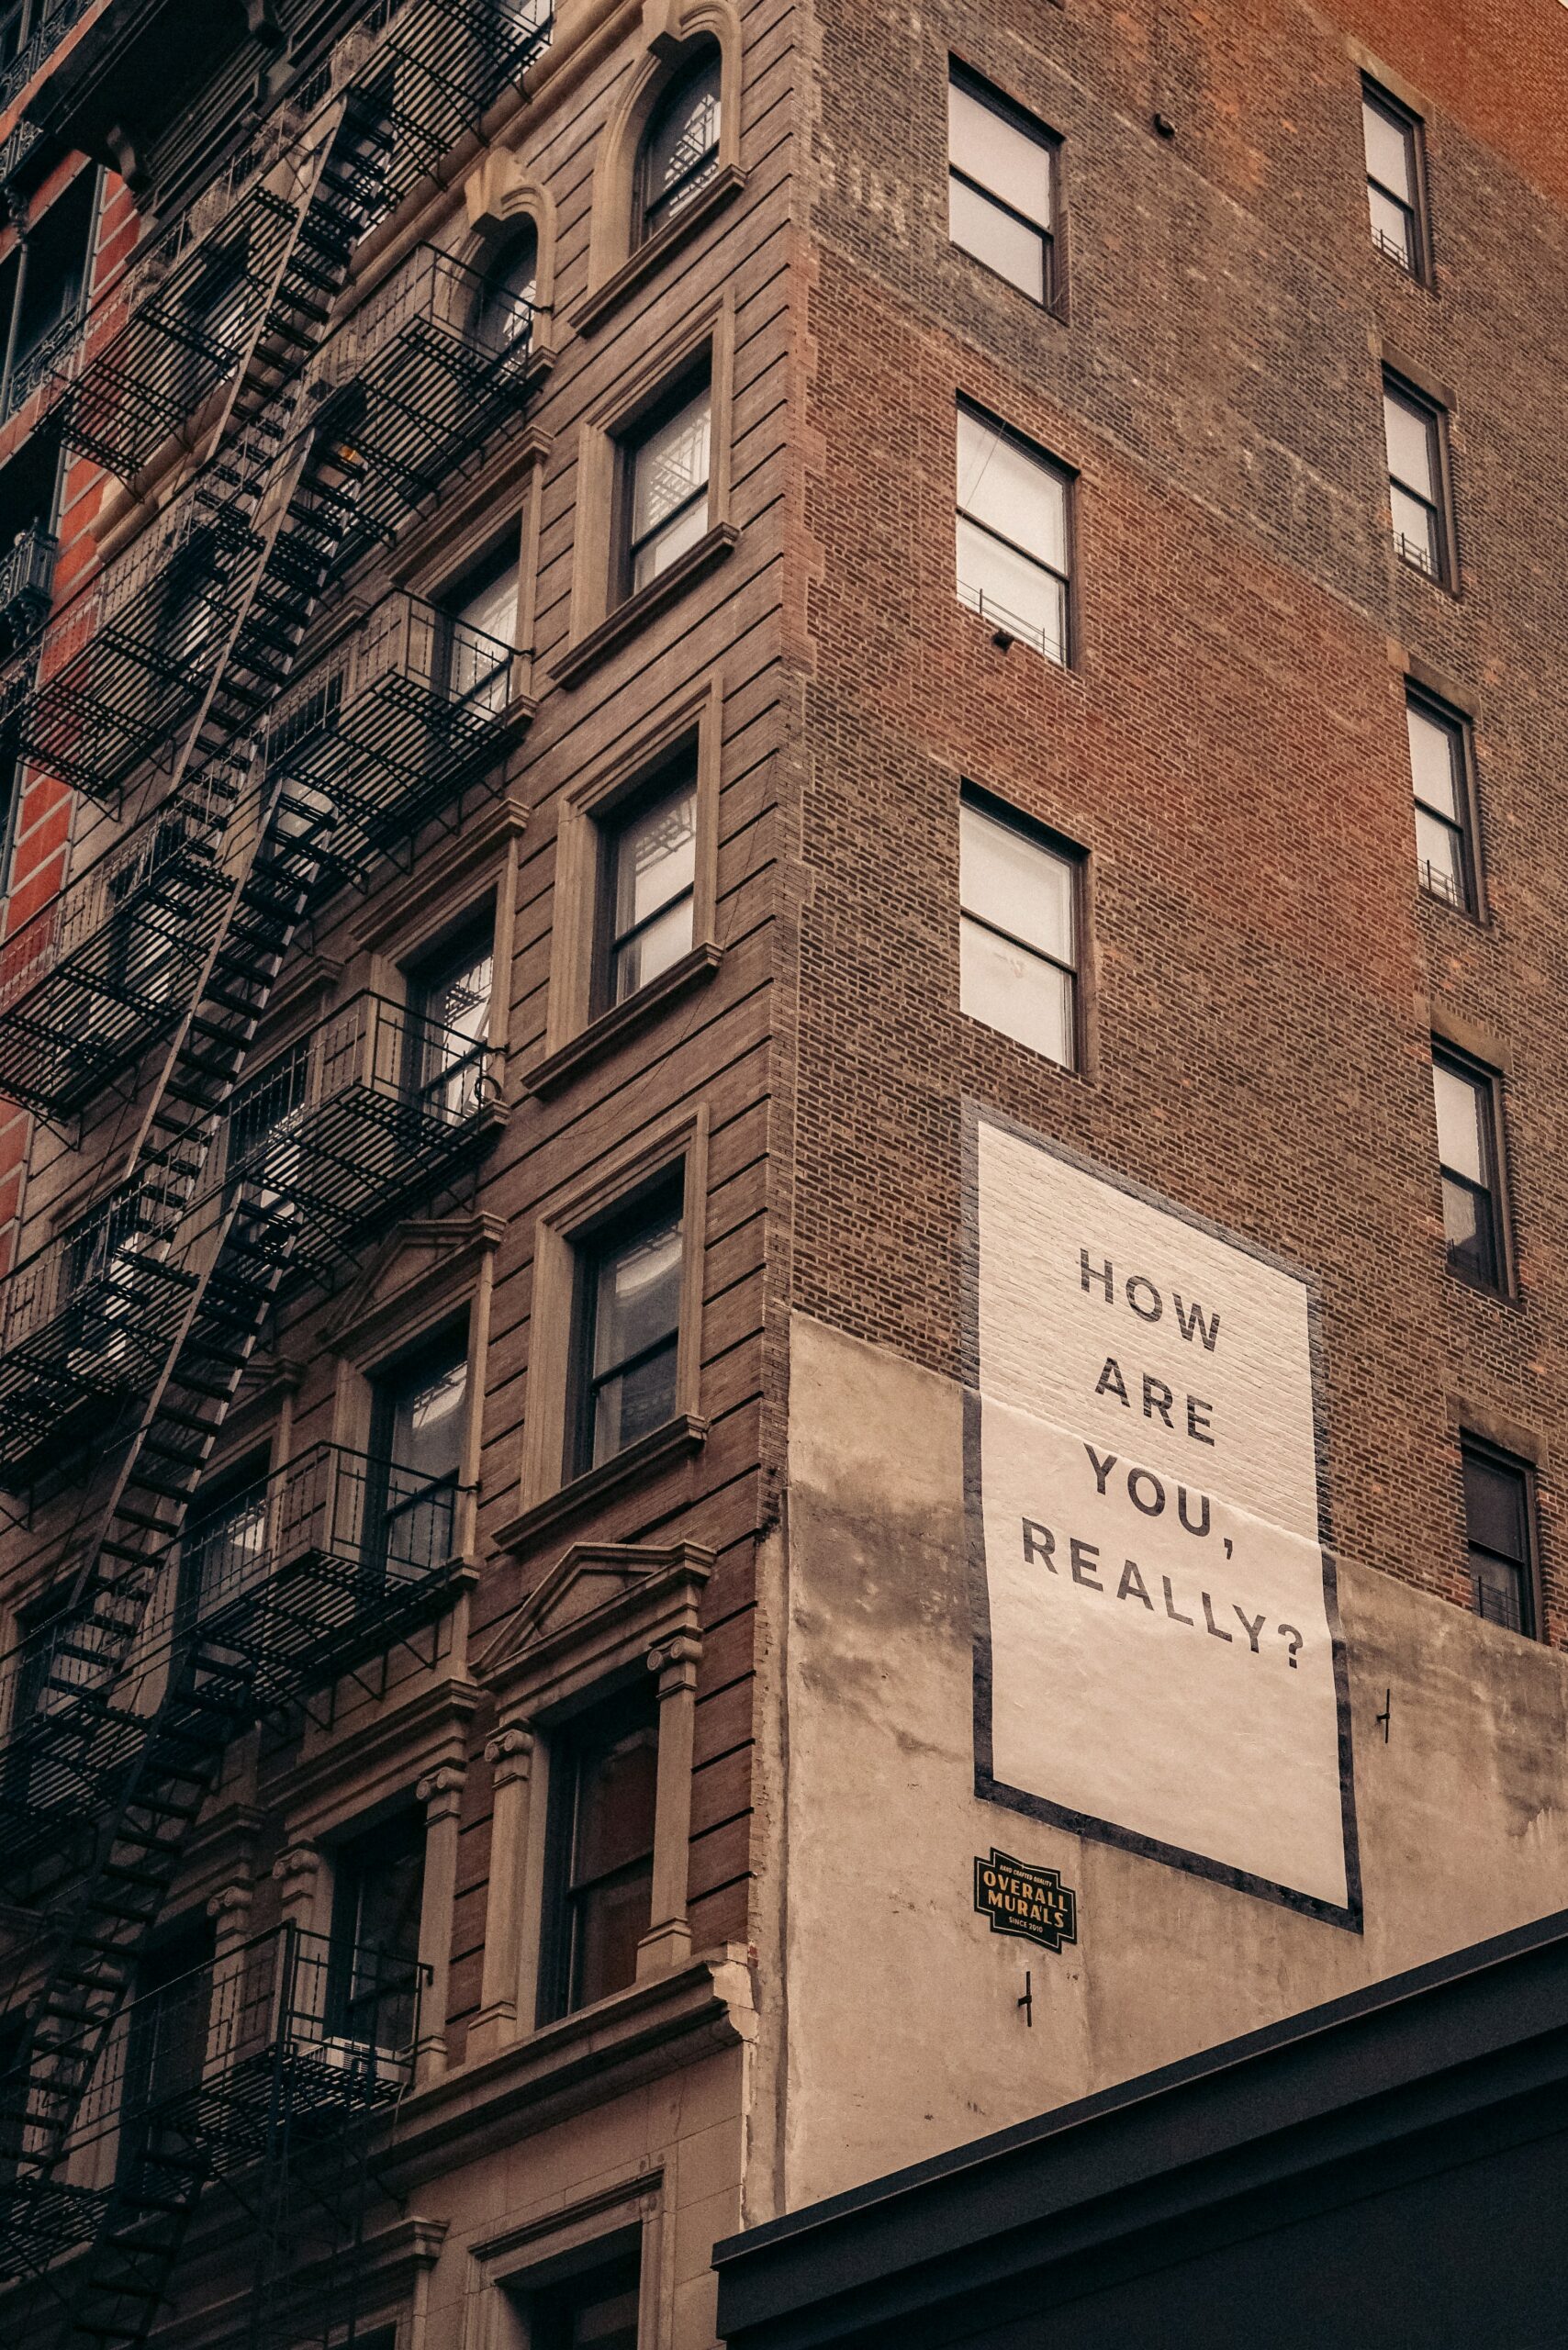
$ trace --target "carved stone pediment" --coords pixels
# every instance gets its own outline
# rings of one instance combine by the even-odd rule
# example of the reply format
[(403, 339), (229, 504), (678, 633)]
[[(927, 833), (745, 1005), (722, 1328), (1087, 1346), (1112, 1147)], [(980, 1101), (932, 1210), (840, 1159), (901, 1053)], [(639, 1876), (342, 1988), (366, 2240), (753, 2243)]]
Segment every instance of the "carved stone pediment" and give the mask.
[(509, 1618), (474, 1667), (476, 1680), (495, 1691), (504, 1716), (562, 1701), (577, 1689), (647, 1655), (650, 1650), (678, 1636), (697, 1636), (700, 1595), (713, 1569), (713, 1552), (688, 1541), (668, 1546), (573, 1544)]
[(493, 1215), (405, 1221), (388, 1237), (340, 1302), (323, 1334), (326, 1346), (332, 1351), (351, 1355), (375, 1342), (386, 1327), (420, 1312), (447, 1286), (457, 1292), (484, 1253), (498, 1246), (505, 1224)]

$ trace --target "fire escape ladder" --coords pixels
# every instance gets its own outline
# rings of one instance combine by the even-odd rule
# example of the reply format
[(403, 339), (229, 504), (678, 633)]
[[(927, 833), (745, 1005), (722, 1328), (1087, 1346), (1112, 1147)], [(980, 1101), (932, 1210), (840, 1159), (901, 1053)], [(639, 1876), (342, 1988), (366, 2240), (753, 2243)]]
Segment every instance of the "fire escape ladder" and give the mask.
[[(198, 1188), (245, 1055), (317, 882), (331, 811), (263, 783), (258, 789), (227, 912), (133, 1149), (128, 1177), (142, 1248), (183, 1261), (191, 1284), (184, 1318), (123, 1461), (96, 1539), (86, 1546), (42, 1694), (102, 1696), (101, 1730), (134, 1720), (138, 1642), (151, 1599), (287, 1263), (287, 1237), (251, 1192), (197, 1203)], [(219, 1681), (207, 1688), (196, 1657), (177, 1643), (151, 1711), (30, 2010), (24, 2060), (0, 2094), (19, 2154), (8, 2201), (26, 2215), (46, 2203), (56, 2165), (197, 1816), (237, 1728), (232, 1692)], [(240, 500), (257, 513), (260, 561), (175, 771), (174, 790), (251, 753), (263, 711), (286, 675), (330, 565), (338, 537), (331, 456), (308, 431), (288, 434), (289, 399), (269, 389), (266, 341), (289, 284), (286, 255), (250, 362), (238, 373), (223, 429)], [(96, 2342), (138, 2343), (154, 2315), (196, 2177), (182, 2186), (167, 2165), (148, 2165), (149, 2199), (139, 2218), (114, 2197), (116, 2239), (98, 2247), (115, 2287), (84, 2323)], [(330, 255), (341, 286), (359, 227), (378, 204), (380, 133), (364, 134), (352, 102), (320, 146), (294, 239), (317, 276)]]
[[(84, 1781), (108, 1792), (84, 1870), (66, 1861), (73, 1895), (28, 2002), (21, 2058), (0, 2086), (0, 2124), (12, 2177), (0, 2200), (5, 2273), (44, 2278), (64, 2250), (89, 2243), (69, 2282), (68, 2343), (138, 2350), (159, 2316), (190, 2211), (221, 2161), (273, 2155), (283, 2179), (272, 2258), (286, 2240), (291, 2139), (348, 2165), (364, 2154), (353, 2142), (409, 2080), (418, 2025), (363, 2040), (330, 2020), (330, 1955), (313, 1958), (309, 1996), (293, 1986), (301, 1966), (293, 1929), (268, 2061), (284, 2087), (265, 2144), (252, 2138), (254, 2072), (234, 2060), (212, 2104), (210, 2065), (186, 2104), (123, 2137), (111, 2188), (80, 2186), (69, 2158), (90, 2096), (102, 2094), (118, 2021), (229, 1742), (255, 1714), (255, 1693), (224, 1639), (178, 1616), (179, 1539), (203, 1473), (292, 1258), (292, 1228), (274, 1192), (246, 1174), (219, 1174), (228, 1110), (286, 957), (331, 863), (337, 811), (328, 778), (269, 771), (258, 746), (354, 513), (360, 465), (340, 434), (304, 419), (303, 373), (329, 332), (356, 242), (472, 121), (505, 73), (517, 78), (549, 37), (549, 11), (491, 10), (480, 0), (380, 0), (351, 44), (346, 92), (300, 141), (290, 207), (274, 165), (244, 200), (279, 242), (264, 273), (251, 253), (243, 357), (179, 324), (166, 301), (141, 337), (148, 350), (195, 337), (208, 388), (230, 380), (206, 462), (213, 496), (252, 534), (207, 685), (174, 757), (169, 800), (229, 795), (230, 893), (126, 1163), (127, 1218), (101, 1237), (107, 1261), (156, 1266), (181, 1298), (109, 1500), (46, 1649), (41, 1705), (75, 1707), (68, 1746)], [(133, 475), (165, 430), (178, 371), (150, 397), (127, 348), (86, 357), (64, 411), (65, 438), (115, 470)], [(33, 1765), (13, 1726), (6, 1784)], [(364, 2202), (344, 2177), (355, 2252)], [(353, 2277), (343, 2288), (353, 2337)]]

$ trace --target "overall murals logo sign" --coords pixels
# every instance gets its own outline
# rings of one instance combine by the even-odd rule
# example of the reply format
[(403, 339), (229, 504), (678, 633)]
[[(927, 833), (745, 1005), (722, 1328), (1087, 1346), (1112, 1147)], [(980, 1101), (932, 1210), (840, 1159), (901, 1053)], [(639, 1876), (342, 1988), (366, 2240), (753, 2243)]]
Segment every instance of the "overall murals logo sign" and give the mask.
[(974, 1906), (977, 1912), (989, 1918), (992, 1931), (1029, 1940), (1055, 1953), (1077, 1940), (1077, 1910), (1075, 1890), (1063, 1885), (1058, 1871), (1025, 1863), (993, 1847), (988, 1859), (974, 1859)]
[(1302, 1275), (984, 1111), (969, 1112), (967, 1483), (975, 1616), (977, 1791), (1008, 1808), (1214, 1876), (1345, 1926), (1360, 1926), (1346, 1674), (1330, 1559), (1320, 1539), (1312, 1299)]

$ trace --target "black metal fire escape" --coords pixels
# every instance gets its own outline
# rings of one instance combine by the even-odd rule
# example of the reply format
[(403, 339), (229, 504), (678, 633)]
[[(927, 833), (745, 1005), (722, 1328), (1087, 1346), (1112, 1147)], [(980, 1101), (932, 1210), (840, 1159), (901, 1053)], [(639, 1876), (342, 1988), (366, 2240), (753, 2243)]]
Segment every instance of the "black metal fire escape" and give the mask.
[[(101, 912), (110, 931), (132, 899), (164, 939), (176, 888), (201, 899), (199, 960), (185, 932), (166, 994), (129, 1004), (116, 1041), (87, 1040), (95, 1083), (164, 1031), (169, 1040), (119, 1188), (85, 1225), (11, 1277), (0, 1325), (0, 1475), (24, 1481), (73, 1411), (141, 1397), (140, 1416), (68, 1595), (15, 1690), (0, 1830), (0, 1874), (54, 1921), (52, 1955), (28, 1999), (22, 2060), (0, 2089), (0, 2124), (17, 2151), (5, 2232), (10, 2273), (43, 2280), (81, 2233), (82, 2199), (61, 2167), (190, 1832), (236, 1731), (308, 1690), (335, 1651), (318, 1639), (321, 1568), (276, 1578), (237, 1610), (198, 1610), (169, 1638), (153, 1704), (137, 1657), (222, 1423), (306, 1230), (343, 1218), (338, 1177), (301, 1211), (279, 1176), (278, 1139), (223, 1168), (237, 1089), (283, 962), (314, 900), (383, 844), (394, 810), (339, 813), (331, 762), (263, 751), (264, 720), (288, 684), (311, 615), (364, 509), (383, 532), (391, 460), (354, 445), (342, 393), (316, 401), (310, 382), (357, 244), (543, 46), (549, 25), (508, 0), (376, 0), (286, 154), (258, 168), (201, 248), (173, 241), (87, 339), (57, 414), (66, 442), (127, 477), (192, 409), (214, 404), (200, 489), (153, 559), (162, 598), (190, 618), (174, 653), (150, 653), (141, 606), (99, 600), (94, 638), (106, 666), (46, 661), (23, 722), (37, 758), (106, 800), (167, 744), (166, 833), (149, 819), (147, 864)], [(160, 2307), (188, 2216), (216, 2158), (192, 2141), (180, 2161), (122, 2161), (88, 2248), (69, 2267), (69, 2340), (129, 2345), (143, 2342)], [(82, 990), (114, 1003), (131, 995), (106, 945), (50, 940), (35, 983), (10, 987), (0, 954), (0, 1065), (30, 1024), (13, 1091), (50, 1113), (80, 1107), (85, 1080), (62, 1030)], [(355, 1587), (350, 1646), (398, 1636), (384, 1539), (370, 1595)], [(106, 674), (116, 711), (156, 709), (132, 745), (93, 704)], [(452, 1122), (453, 1098), (422, 1105), (431, 1149)], [(332, 1147), (319, 1131), (313, 1165), (330, 1165), (347, 1135), (339, 1111)], [(62, 1787), (89, 1839), (60, 1834)], [(406, 505), (429, 493), (425, 475), (398, 487)], [(431, 1577), (404, 1613), (431, 1606)]]

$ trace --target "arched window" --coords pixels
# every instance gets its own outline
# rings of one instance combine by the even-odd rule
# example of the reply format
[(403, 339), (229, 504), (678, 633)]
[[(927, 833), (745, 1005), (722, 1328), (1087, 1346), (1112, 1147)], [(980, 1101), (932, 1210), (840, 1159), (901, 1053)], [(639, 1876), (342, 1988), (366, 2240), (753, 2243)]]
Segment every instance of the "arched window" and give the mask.
[(646, 241), (689, 203), (718, 169), (721, 112), (721, 55), (716, 46), (708, 45), (695, 63), (666, 91), (646, 128), (639, 155), (637, 218), (640, 241)]
[(531, 329), (538, 280), (538, 233), (531, 219), (519, 225), (484, 270), (474, 328), (476, 341), (487, 355), (501, 355), (527, 338)]

